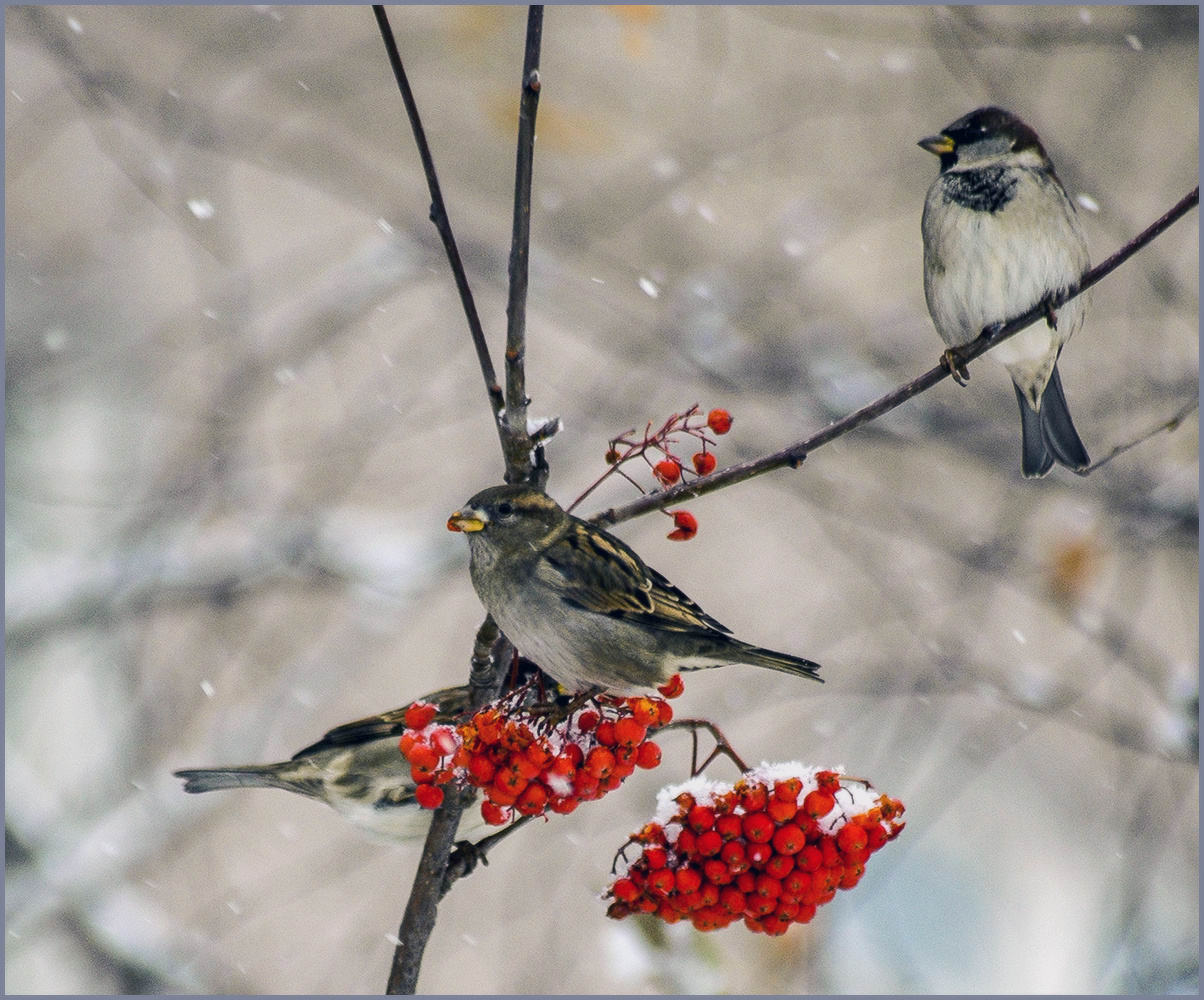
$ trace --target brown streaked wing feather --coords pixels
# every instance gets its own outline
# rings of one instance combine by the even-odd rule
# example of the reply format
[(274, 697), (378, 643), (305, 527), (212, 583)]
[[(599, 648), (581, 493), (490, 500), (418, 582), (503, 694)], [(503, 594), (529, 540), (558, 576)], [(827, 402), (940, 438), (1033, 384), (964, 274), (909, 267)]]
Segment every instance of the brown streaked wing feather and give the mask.
[[(296, 760), (324, 750), (360, 745), (390, 736), (400, 736), (405, 730), (404, 718), (409, 705), (340, 725), (327, 732), (321, 739), (294, 754), (292, 759)], [(446, 722), (468, 710), (470, 693), (467, 685), (442, 689), (417, 700), (434, 703), (439, 709), (436, 721)]]
[(658, 572), (645, 565), (638, 555), (623, 542), (606, 532), (572, 518), (570, 528), (545, 549), (544, 560), (555, 572), (566, 601), (584, 610), (639, 622), (645, 626), (675, 631), (712, 629), (727, 633), (731, 631), (706, 613), (693, 601)]

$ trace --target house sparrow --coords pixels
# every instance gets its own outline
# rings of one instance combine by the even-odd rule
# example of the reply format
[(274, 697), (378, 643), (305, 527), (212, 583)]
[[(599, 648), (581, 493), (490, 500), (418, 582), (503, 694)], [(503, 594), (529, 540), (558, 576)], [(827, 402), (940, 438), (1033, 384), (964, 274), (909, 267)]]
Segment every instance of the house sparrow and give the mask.
[[(925, 296), (936, 328), (949, 348), (942, 360), (955, 376), (967, 374), (954, 349), (972, 342), (984, 330), (1021, 314), (1079, 280), (1090, 264), (1086, 241), (1075, 211), (1035, 131), (1016, 116), (998, 107), (984, 107), (961, 118), (918, 145), (940, 157), (940, 174), (928, 191), (922, 218)], [(1056, 462), (1079, 472), (1091, 463), (1072, 422), (1056, 365), (1062, 347), (1082, 322), (1086, 302), (1081, 295), (1065, 304), (1056, 318), (1049, 308), (1047, 323), (1032, 325), (991, 350), (990, 354), (1006, 366), (1014, 383), (1022, 419), (1022, 470), (1025, 477), (1043, 477)]]
[(818, 665), (806, 659), (753, 646), (732, 637), (724, 627), (614, 536), (569, 514), (543, 492), (525, 485), (491, 487), (477, 494), (448, 520), (449, 530), (467, 532), (470, 548), (470, 576), (480, 599), (511, 643), (570, 692), (599, 687), (622, 695), (661, 684), (677, 672), (737, 663), (761, 666), (815, 679)]
[[(278, 788), (324, 802), (355, 826), (376, 839), (396, 842), (422, 838), (428, 829), (432, 812), (418, 807), (409, 763), (399, 750), (398, 739), (405, 729), (405, 707), (338, 726), (285, 762), (175, 771), (175, 776), (184, 779), (184, 792), (195, 793), (237, 788)], [(467, 685), (440, 690), (421, 699), (439, 707), (436, 721), (448, 722), (468, 711), (470, 694)], [(465, 810), (460, 833), (484, 823), (478, 810)]]

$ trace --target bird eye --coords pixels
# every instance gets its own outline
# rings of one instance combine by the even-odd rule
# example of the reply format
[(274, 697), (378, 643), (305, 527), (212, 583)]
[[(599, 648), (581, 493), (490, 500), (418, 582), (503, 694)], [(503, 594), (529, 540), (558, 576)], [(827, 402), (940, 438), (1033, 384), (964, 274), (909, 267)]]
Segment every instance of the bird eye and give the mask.
[(497, 510), (498, 514), (504, 517), (511, 515), (513, 512), (513, 508), (511, 504), (506, 502), (503, 502), (497, 506)]

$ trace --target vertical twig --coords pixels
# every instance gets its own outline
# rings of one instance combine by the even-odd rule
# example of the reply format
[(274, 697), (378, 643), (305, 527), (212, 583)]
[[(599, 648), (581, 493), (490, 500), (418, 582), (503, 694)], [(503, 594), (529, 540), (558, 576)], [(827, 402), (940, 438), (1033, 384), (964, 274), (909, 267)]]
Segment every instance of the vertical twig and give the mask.
[(484, 379), (490, 406), (505, 451), (506, 444), (502, 424), (502, 416), (505, 406), (502, 389), (499, 383), (473, 297), (445, 207), (435, 167), (419, 114), (386, 13), (382, 5), (373, 5), (373, 10), (406, 110), (422, 163), (432, 201), (429, 216), (439, 233), (446, 251)]
[(527, 428), (527, 403), (525, 380), (525, 329), (529, 266), (530, 213), (536, 116), (540, 89), (539, 64), (544, 9), (542, 5), (530, 5), (528, 13), (518, 126), (512, 240), (509, 262), (509, 292), (507, 308), (507, 344), (505, 354), (506, 389), (505, 434), (502, 445), (506, 453), (508, 483), (531, 479), (531, 443)]

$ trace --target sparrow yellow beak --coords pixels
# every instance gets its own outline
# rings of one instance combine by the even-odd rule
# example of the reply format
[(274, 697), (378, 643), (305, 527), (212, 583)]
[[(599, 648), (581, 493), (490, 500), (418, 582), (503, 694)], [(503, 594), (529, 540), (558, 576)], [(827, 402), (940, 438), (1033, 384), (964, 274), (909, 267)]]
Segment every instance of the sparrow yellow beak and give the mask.
[(487, 524), (473, 511), (457, 511), (448, 519), (447, 526), (449, 531), (471, 533), (483, 530)]
[(942, 134), (925, 138), (918, 142), (918, 146), (935, 155), (941, 155), (951, 153), (954, 151), (956, 145), (954, 141), (947, 136)]

